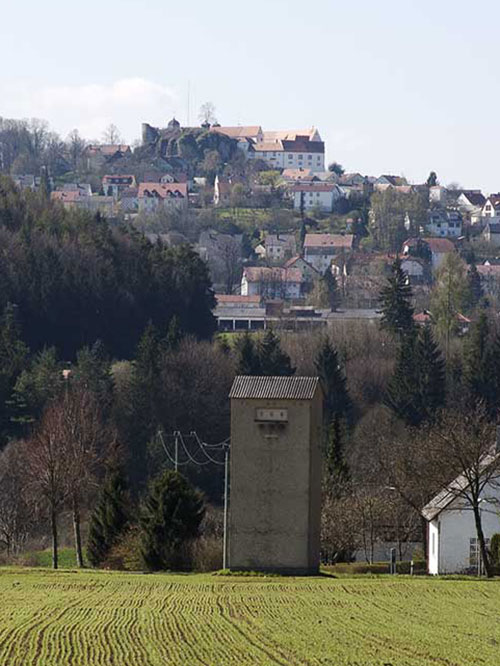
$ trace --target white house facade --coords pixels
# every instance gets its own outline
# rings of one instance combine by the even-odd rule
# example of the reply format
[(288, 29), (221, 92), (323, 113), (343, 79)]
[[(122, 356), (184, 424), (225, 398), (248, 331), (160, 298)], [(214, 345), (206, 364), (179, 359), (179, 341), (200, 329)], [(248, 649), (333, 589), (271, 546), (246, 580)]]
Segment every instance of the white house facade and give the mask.
[(433, 235), (441, 237), (449, 237), (458, 238), (462, 233), (462, 217), (459, 211), (455, 210), (434, 209), (429, 212), (428, 217), (427, 232)]
[(330, 267), (334, 258), (338, 255), (349, 253), (352, 249), (353, 241), (353, 234), (306, 234), (304, 242), (304, 259), (318, 271), (322, 274)]
[(250, 267), (244, 268), (241, 284), (241, 296), (259, 296), (264, 299), (291, 300), (300, 298), (303, 280), (302, 274), (300, 270), (295, 268), (288, 268)]
[[(465, 573), (480, 573), (482, 565), (473, 512), (470, 506), (464, 498), (451, 494), (451, 500), (448, 504), (441, 494), (424, 508), (423, 515), (428, 519), (428, 573), (433, 575)], [(500, 517), (499, 513), (500, 489), (495, 484), (484, 487), (484, 498), (480, 504), (481, 520), (484, 534), (488, 544), (493, 534), (500, 532)], [(441, 507), (440, 503), (446, 505)]]
[(341, 188), (337, 185), (333, 183), (300, 183), (292, 187), (291, 191), (293, 195), (294, 209), (297, 210), (309, 210), (317, 208), (325, 212), (332, 212), (334, 203), (345, 196)]

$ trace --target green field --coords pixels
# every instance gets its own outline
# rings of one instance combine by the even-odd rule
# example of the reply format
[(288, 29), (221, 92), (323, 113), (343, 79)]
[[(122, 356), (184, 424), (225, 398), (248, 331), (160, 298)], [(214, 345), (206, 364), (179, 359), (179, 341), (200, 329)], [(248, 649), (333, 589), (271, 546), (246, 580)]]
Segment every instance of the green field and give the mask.
[(434, 580), (423, 578), (355, 577), (302, 579), (197, 575), (154, 575), (9, 569), (0, 569), (0, 666), (123, 666), (268, 665), (384, 665), (398, 666), (431, 664), (470, 666), (478, 664), (500, 665), (500, 581)]

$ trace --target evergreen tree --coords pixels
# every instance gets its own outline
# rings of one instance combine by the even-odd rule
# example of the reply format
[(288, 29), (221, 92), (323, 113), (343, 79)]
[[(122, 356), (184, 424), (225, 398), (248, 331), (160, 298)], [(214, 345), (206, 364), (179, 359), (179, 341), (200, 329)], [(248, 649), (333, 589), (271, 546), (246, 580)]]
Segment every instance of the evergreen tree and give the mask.
[(275, 334), (272, 328), (268, 328), (258, 344), (258, 353), (260, 374), (266, 376), (290, 376), (295, 373), (295, 369), (291, 364), (291, 358), (281, 348), (279, 337)]
[(347, 386), (347, 381), (340, 362), (337, 350), (327, 337), (325, 337), (320, 347), (315, 360), (315, 368), (323, 390), (324, 400), (324, 406), (323, 413), (326, 424), (330, 424), (335, 417), (339, 417), (349, 419), (352, 405)]
[(172, 351), (176, 349), (182, 339), (182, 333), (178, 317), (175, 314), (170, 321), (168, 328), (167, 335), (165, 339), (165, 344), (167, 348)]
[(426, 421), (432, 420), (438, 409), (444, 405), (445, 397), (445, 366), (441, 353), (433, 338), (430, 328), (426, 327), (417, 334), (413, 333), (404, 337), (401, 341), (394, 374), (390, 382), (383, 402), (402, 420), (409, 426), (417, 426)]
[(498, 362), (493, 357), (496, 342), (490, 343), (490, 328), (486, 312), (481, 312), (477, 321), (472, 324), (469, 334), (465, 343), (464, 371), (463, 376), (468, 399), (475, 404), (482, 403), (489, 412), (494, 411), (497, 401), (496, 387), (497, 379), (494, 375), (495, 367)]
[(33, 423), (42, 413), (47, 403), (56, 398), (63, 391), (64, 383), (61, 366), (57, 359), (56, 349), (52, 347), (41, 351), (34, 357), (29, 367), (22, 371), (16, 381), (13, 392), (12, 401), (14, 412), (13, 420), (23, 426)]
[(384, 398), (384, 403), (402, 420), (409, 425), (416, 425), (419, 420), (415, 410), (414, 397), (416, 388), (418, 385), (418, 377), (415, 359), (416, 334), (414, 333), (403, 337), (400, 343), (395, 369)]
[(183, 556), (182, 549), (186, 542), (198, 535), (199, 527), (205, 513), (204, 502), (200, 493), (194, 489), (184, 477), (177, 472), (167, 470), (150, 483), (141, 513), (140, 521), (141, 533), (141, 554), (146, 567), (151, 570), (177, 568), (186, 563), (182, 561)]
[(77, 362), (75, 367), (72, 372), (70, 381), (76, 383), (86, 390), (90, 391), (97, 399), (104, 414), (110, 407), (112, 402), (113, 388), (113, 380), (111, 374), (111, 363), (102, 341), (98, 340), (90, 347), (85, 347), (77, 352)]
[(134, 485), (146, 477), (147, 445), (153, 436), (161, 422), (160, 408), (162, 391), (161, 372), (161, 364), (164, 348), (156, 328), (150, 321), (144, 332), (137, 348), (136, 356), (133, 366), (128, 394), (127, 425), (127, 435), (131, 452), (129, 476)]
[(12, 427), (11, 423), (16, 416), (16, 406), (12, 398), (13, 391), (18, 377), (28, 364), (29, 350), (21, 338), (21, 328), (18, 320), (16, 305), (7, 304), (0, 321), (0, 447), (9, 437)]
[(435, 171), (431, 171), (427, 179), (426, 183), (428, 187), (432, 187), (437, 185), (438, 184), (437, 175)]
[(88, 542), (87, 547), (87, 556), (92, 566), (97, 567), (105, 561), (111, 549), (116, 543), (127, 525), (129, 518), (129, 502), (127, 484), (123, 472), (120, 466), (110, 470), (105, 480), (96, 506), (90, 518)]
[(446, 383), (445, 363), (441, 351), (435, 341), (430, 326), (425, 326), (420, 330), (416, 344), (415, 359), (418, 381), (418, 389), (415, 397), (416, 403), (416, 412), (419, 416), (420, 422), (432, 420), (439, 409), (445, 405)]
[(323, 288), (324, 289), (328, 306), (332, 312), (336, 311), (341, 302), (341, 296), (336, 277), (330, 268), (328, 268), (321, 279)]
[(326, 482), (329, 494), (334, 496), (338, 494), (349, 480), (350, 478), (349, 469), (345, 459), (345, 443), (347, 438), (346, 425), (345, 420), (338, 416), (335, 416), (329, 425), (327, 429), (325, 462)]
[(474, 262), (470, 264), (467, 273), (467, 279), (469, 302), (469, 306), (472, 310), (479, 304), (483, 296), (483, 290), (480, 276), (477, 270), (476, 264)]
[(253, 339), (251, 335), (247, 331), (239, 340), (236, 347), (237, 354), (236, 375), (260, 375), (261, 373), (259, 354)]
[(414, 326), (413, 317), (414, 310), (411, 304), (412, 292), (406, 273), (401, 269), (401, 261), (398, 256), (393, 264), (391, 275), (387, 280), (387, 284), (381, 291), (380, 296), (382, 317), (381, 320), (381, 326), (395, 335), (402, 336), (411, 332)]

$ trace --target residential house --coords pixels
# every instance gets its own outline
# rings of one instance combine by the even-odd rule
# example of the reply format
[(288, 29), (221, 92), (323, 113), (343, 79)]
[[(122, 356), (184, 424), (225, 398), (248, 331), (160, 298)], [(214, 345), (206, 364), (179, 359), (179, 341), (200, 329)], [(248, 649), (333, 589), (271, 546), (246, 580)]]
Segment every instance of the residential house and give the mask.
[(321, 274), (309, 263), (301, 256), (297, 255), (288, 259), (283, 266), (285, 268), (293, 268), (297, 269), (301, 271), (303, 283), (307, 284), (311, 284), (321, 277)]
[(500, 265), (496, 264), (491, 264), (488, 260), (482, 265), (477, 265), (477, 270), (481, 278), (481, 282), (484, 292), (496, 298), (500, 298)]
[(68, 192), (78, 192), (82, 196), (88, 196), (88, 197), (92, 196), (92, 189), (90, 183), (66, 183), (56, 189), (58, 190)]
[(139, 212), (153, 213), (163, 209), (169, 211), (186, 209), (188, 204), (188, 197), (187, 184), (183, 183), (140, 183), (138, 190), (138, 204)]
[(427, 280), (426, 262), (422, 259), (418, 257), (407, 255), (401, 259), (401, 269), (407, 274), (410, 284), (424, 284)]
[(484, 205), (481, 211), (481, 220), (483, 224), (487, 224), (488, 222), (495, 223), (500, 223), (500, 193), (490, 195), (486, 200)]
[(488, 242), (496, 246), (500, 246), (500, 217), (498, 222), (488, 222), (485, 227), (481, 234), (482, 238)]
[(304, 259), (322, 274), (331, 266), (333, 258), (339, 255), (344, 255), (352, 251), (354, 235), (350, 234), (310, 234), (305, 235), (304, 246)]
[[(472, 320), (467, 317), (461, 313), (457, 312), (454, 318), (456, 322), (459, 335), (465, 335), (469, 330)], [(421, 312), (413, 314), (413, 319), (416, 324), (420, 326), (424, 326), (432, 323), (433, 319), (431, 311), (424, 310)]]
[(287, 182), (293, 182), (293, 183), (305, 181), (306, 182), (310, 182), (314, 180), (316, 174), (311, 169), (307, 168), (287, 168), (283, 170), (281, 175), (283, 179)]
[(419, 248), (423, 245), (429, 248), (431, 255), (431, 261), (433, 270), (438, 269), (448, 253), (455, 251), (455, 247), (452, 241), (446, 238), (436, 238), (426, 237), (424, 238), (413, 238), (405, 241), (402, 246), (402, 252), (405, 256), (413, 254), (417, 248)]
[[(482, 565), (473, 510), (466, 496), (469, 483), (464, 473), (455, 479), (423, 508), (422, 514), (427, 521), (428, 529), (428, 573), (432, 575), (467, 573), (477, 575), (481, 573)], [(500, 532), (500, 516), (498, 508), (500, 500), (500, 486), (493, 473), (491, 482), (484, 484), (480, 505), (481, 523), (487, 546), (493, 534)], [(490, 453), (484, 456), (481, 462), (482, 468), (495, 464), (499, 454), (498, 449), (493, 445)]]
[(361, 188), (365, 185), (366, 181), (365, 177), (359, 173), (347, 173), (340, 176), (339, 180), (339, 184), (352, 187), (356, 187)]
[(85, 151), (85, 155), (87, 162), (87, 168), (91, 171), (95, 171), (101, 169), (106, 164), (108, 164), (121, 158), (130, 156), (132, 153), (130, 146), (122, 144), (118, 145), (95, 144), (87, 146)]
[(427, 232), (436, 236), (458, 238), (462, 233), (462, 215), (458, 210), (450, 209), (436, 208), (430, 210), (428, 213), (428, 220), (426, 228)]
[(429, 203), (434, 204), (445, 206), (448, 202), (448, 190), (446, 187), (439, 185), (429, 186)]
[(296, 240), (294, 234), (267, 234), (263, 242), (258, 245), (255, 249), (256, 254), (262, 259), (273, 262), (281, 262), (288, 259), (296, 254)]
[(318, 209), (325, 212), (332, 212), (334, 205), (337, 201), (345, 196), (342, 190), (337, 184), (333, 183), (312, 182), (310, 183), (297, 183), (291, 187), (291, 192), (293, 196), (294, 210), (305, 210)]
[[(16, 186), (22, 189), (28, 189), (32, 191), (37, 191), (39, 188), (41, 180), (41, 176), (35, 176), (32, 174), (18, 174), (11, 176)], [(48, 180), (50, 189), (53, 189), (54, 185), (53, 177), (49, 177)]]
[(382, 175), (377, 178), (373, 184), (374, 189), (377, 190), (384, 191), (388, 186), (392, 187), (405, 186), (409, 186), (406, 178), (400, 176), (388, 175)]
[(58, 190), (51, 193), (51, 200), (59, 202), (68, 210), (75, 209), (84, 210), (94, 214), (98, 213), (107, 217), (112, 217), (116, 214), (114, 197), (101, 196), (96, 194), (88, 194), (79, 190)]
[(482, 210), (486, 203), (486, 199), (480, 190), (462, 190), (457, 198), (457, 205), (469, 213), (473, 212), (478, 209)]
[(118, 175), (105, 175), (102, 179), (102, 189), (105, 195), (115, 197), (115, 199), (119, 198), (119, 195), (126, 190), (137, 186), (136, 180), (134, 175), (116, 174)]
[(303, 281), (301, 272), (298, 268), (269, 267), (247, 267), (243, 269), (243, 275), (241, 281), (241, 294), (245, 296), (260, 296), (265, 300), (288, 300), (301, 298), (302, 292), (302, 285)]

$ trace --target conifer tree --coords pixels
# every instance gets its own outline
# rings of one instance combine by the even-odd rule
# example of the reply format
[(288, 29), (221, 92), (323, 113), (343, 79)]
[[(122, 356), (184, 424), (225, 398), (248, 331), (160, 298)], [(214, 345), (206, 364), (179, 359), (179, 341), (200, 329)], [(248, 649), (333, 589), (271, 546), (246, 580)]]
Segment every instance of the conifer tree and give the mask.
[(384, 403), (402, 420), (409, 425), (416, 425), (419, 419), (415, 409), (414, 397), (418, 383), (418, 377), (415, 359), (416, 334), (414, 333), (403, 337), (400, 343), (395, 369), (384, 398)]
[(494, 375), (495, 367), (498, 361), (494, 358), (495, 342), (490, 342), (490, 328), (486, 312), (481, 312), (477, 321), (472, 324), (465, 346), (464, 373), (464, 382), (469, 400), (476, 404), (482, 402), (489, 412), (495, 409), (497, 400), (496, 389), (497, 379)]
[(133, 364), (128, 394), (127, 419), (127, 435), (131, 451), (129, 476), (133, 485), (146, 477), (147, 445), (156, 431), (161, 419), (159, 408), (162, 393), (161, 372), (161, 361), (164, 350), (158, 331), (150, 321), (143, 334), (137, 348), (136, 357)]
[(345, 443), (347, 439), (346, 426), (345, 420), (338, 416), (335, 416), (327, 428), (325, 460), (326, 481), (328, 489), (329, 495), (335, 495), (337, 490), (343, 487), (350, 479), (349, 469), (345, 457)]
[(330, 267), (325, 272), (321, 280), (325, 292), (326, 300), (331, 311), (335, 312), (340, 304), (341, 298), (336, 276), (335, 276)]
[(416, 411), (419, 415), (420, 421), (429, 421), (433, 419), (437, 411), (445, 405), (446, 381), (445, 362), (440, 349), (433, 337), (430, 326), (425, 326), (419, 331), (415, 352), (415, 362), (418, 380), (418, 389), (416, 399)]
[(148, 491), (142, 508), (140, 520), (141, 532), (141, 554), (147, 569), (154, 570), (177, 568), (185, 564), (182, 560), (182, 547), (187, 541), (196, 537), (205, 512), (204, 502), (200, 493), (194, 489), (184, 477), (177, 472), (169, 470), (164, 472), (149, 484)]
[(389, 384), (384, 400), (386, 405), (393, 410), (396, 415), (408, 425), (417, 426), (426, 421), (432, 420), (438, 409), (444, 405), (445, 397), (445, 368), (443, 358), (429, 328), (425, 326), (417, 336), (415, 332), (404, 337), (401, 342), (394, 374)]
[(171, 319), (168, 328), (167, 335), (165, 339), (165, 344), (167, 348), (172, 351), (176, 349), (182, 339), (182, 331), (180, 325), (179, 318), (175, 314)]
[(483, 296), (483, 290), (480, 276), (478, 272), (476, 264), (472, 262), (469, 267), (467, 273), (467, 282), (468, 288), (469, 304), (472, 309), (476, 307), (480, 302)]
[(393, 264), (391, 275), (387, 280), (387, 285), (380, 291), (381, 313), (382, 311), (381, 327), (397, 336), (402, 336), (410, 333), (414, 325), (413, 318), (414, 311), (411, 303), (412, 295), (412, 291), (408, 281), (408, 277), (401, 267), (401, 261), (398, 256)]
[(87, 548), (87, 556), (92, 566), (96, 567), (104, 562), (111, 549), (123, 532), (129, 520), (129, 502), (127, 486), (123, 471), (119, 466), (110, 470), (102, 488), (99, 499), (90, 519), (89, 532)]
[(315, 360), (315, 368), (322, 386), (324, 398), (324, 408), (323, 412), (325, 421), (329, 425), (336, 416), (348, 419), (351, 411), (352, 405), (347, 386), (347, 381), (340, 362), (337, 350), (326, 336), (321, 345)]
[(281, 348), (279, 337), (275, 334), (272, 328), (268, 328), (258, 344), (259, 369), (261, 375), (270, 376), (290, 376), (295, 373), (295, 369), (291, 364), (291, 358)]
[(260, 361), (256, 347), (253, 339), (249, 333), (245, 332), (236, 345), (237, 354), (236, 375), (260, 375)]

